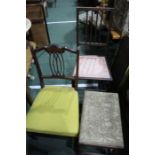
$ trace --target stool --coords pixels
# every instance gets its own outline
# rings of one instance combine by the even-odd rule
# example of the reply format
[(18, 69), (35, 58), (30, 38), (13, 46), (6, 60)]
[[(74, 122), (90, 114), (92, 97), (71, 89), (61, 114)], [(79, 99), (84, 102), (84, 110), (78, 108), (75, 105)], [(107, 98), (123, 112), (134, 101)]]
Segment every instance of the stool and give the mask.
[(122, 128), (121, 118), (120, 114), (120, 110), (118, 94), (116, 93), (99, 92), (95, 91), (85, 91), (84, 101), (83, 106), (81, 119), (81, 123), (79, 139), (79, 144), (82, 145), (93, 146), (111, 149), (123, 148), (124, 146)]

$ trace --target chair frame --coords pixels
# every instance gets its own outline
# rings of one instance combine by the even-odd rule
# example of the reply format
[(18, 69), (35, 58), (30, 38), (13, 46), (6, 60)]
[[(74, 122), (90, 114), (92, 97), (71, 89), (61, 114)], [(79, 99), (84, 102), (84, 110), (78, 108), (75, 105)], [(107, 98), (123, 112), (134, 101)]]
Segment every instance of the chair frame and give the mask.
[[(79, 67), (78, 63), (79, 59), (79, 51), (77, 50), (73, 50), (66, 47), (61, 47), (57, 45), (51, 44), (51, 45), (40, 47), (42, 48), (37, 48), (33, 50), (32, 51), (33, 58), (38, 72), (40, 83), (42, 89), (44, 86), (44, 79), (63, 79), (72, 81), (72, 88), (73, 86), (75, 90), (77, 89), (78, 79), (78, 71)], [(52, 67), (50, 63), (50, 70), (55, 69), (55, 73), (54, 71), (52, 75), (43, 75), (41, 69), (40, 64), (37, 58), (37, 53), (41, 52), (43, 50), (50, 55), (53, 55), (57, 60), (54, 65)], [(61, 69), (63, 67), (64, 67), (62, 54), (66, 52), (69, 52), (77, 55), (76, 58), (76, 62), (77, 66), (76, 71), (76, 75), (74, 76), (68, 76), (64, 75)], [(31, 132), (27, 131), (27, 133), (35, 139), (35, 136), (53, 137), (58, 138), (71, 138), (71, 139), (73, 143), (71, 147), (75, 147), (77, 139), (77, 137), (73, 137), (57, 135), (53, 135), (41, 133)], [(58, 65), (62, 65), (61, 66), (59, 69)], [(58, 56), (59, 55), (61, 56)], [(49, 59), (50, 61), (50, 58)], [(53, 67), (55, 68), (52, 68)]]
[[(26, 2), (26, 8), (31, 7), (29, 8), (36, 7), (40, 7), (42, 11), (42, 17), (39, 19), (31, 19), (32, 23), (33, 24), (38, 23), (42, 23), (43, 22), (45, 26), (45, 29), (47, 33), (47, 40), (49, 45), (50, 41), (50, 38), (48, 30), (46, 18), (44, 9), (43, 5), (41, 1), (36, 1), (36, 3), (29, 1), (31, 2), (27, 1), (29, 2)], [(31, 35), (31, 29), (30, 31), (30, 37)]]
[[(105, 52), (109, 51), (108, 50), (108, 45), (110, 33), (110, 21), (108, 23), (106, 18), (104, 19), (103, 15), (112, 11), (113, 11), (113, 8), (105, 7), (77, 7), (76, 20), (77, 20), (76, 27), (76, 32), (77, 30), (76, 37), (76, 43), (78, 50), (80, 46), (88, 46), (93, 47), (91, 46), (98, 47), (105, 47)], [(105, 27), (107, 27), (108, 33), (108, 37), (107, 35), (106, 40), (103, 44), (103, 42), (100, 37), (98, 38), (97, 34), (101, 31), (96, 29), (98, 28), (96, 28), (95, 33), (95, 40), (96, 41), (92, 40), (92, 34), (89, 34), (89, 38), (87, 38), (87, 41), (80, 41), (79, 26), (79, 24), (83, 24), (85, 23), (81, 22), (79, 18), (80, 12), (85, 12), (86, 16), (86, 20), (85, 33), (89, 33), (89, 31), (88, 26), (91, 25), (90, 31), (92, 32), (92, 26), (90, 22), (88, 20), (88, 11), (92, 11), (91, 17), (95, 12), (97, 15), (95, 20), (95, 24), (96, 26), (97, 27), (98, 17), (100, 15), (102, 15), (102, 17), (99, 24), (100, 24), (101, 27), (102, 25), (103, 20), (105, 23)], [(106, 56), (105, 57), (104, 55), (105, 59), (109, 73), (111, 77), (112, 78), (107, 78), (109, 79), (102, 77), (104, 78), (99, 78), (83, 77), (79, 77), (80, 80), (92, 80), (103, 81), (107, 84), (113, 80), (112, 75), (111, 73), (109, 64), (108, 64)], [(96, 40), (98, 39), (99, 41), (98, 43)], [(108, 19), (110, 20), (110, 18)]]
[[(59, 47), (58, 45), (50, 44), (52, 45), (42, 47), (40, 48), (34, 49), (32, 52), (33, 57), (35, 62), (39, 77), (41, 86), (43, 89), (44, 85), (44, 79), (63, 79), (72, 81), (72, 88), (73, 86), (76, 90), (77, 88), (78, 80), (78, 76), (79, 64), (78, 66), (79, 58), (79, 52), (77, 49), (76, 51), (68, 48), (66, 47)], [(65, 68), (63, 56), (63, 52), (64, 54), (65, 52), (69, 52), (75, 54), (76, 54), (76, 63), (77, 69), (76, 67), (76, 72), (75, 76), (66, 76), (64, 73)], [(42, 71), (41, 70), (39, 62), (37, 58), (37, 53), (42, 51), (43, 50), (47, 53), (48, 53), (50, 57), (49, 56), (49, 61), (50, 69), (52, 74), (50, 75), (43, 75)], [(51, 60), (53, 56), (53, 62), (51, 65)]]

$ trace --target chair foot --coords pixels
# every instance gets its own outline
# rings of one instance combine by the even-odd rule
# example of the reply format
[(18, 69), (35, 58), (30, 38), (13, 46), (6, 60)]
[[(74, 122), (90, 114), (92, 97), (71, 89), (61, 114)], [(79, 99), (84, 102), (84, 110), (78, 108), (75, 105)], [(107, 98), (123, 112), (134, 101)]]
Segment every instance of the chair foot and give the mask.
[(72, 80), (72, 87), (76, 89), (78, 86), (77, 82), (75, 81), (77, 80)]

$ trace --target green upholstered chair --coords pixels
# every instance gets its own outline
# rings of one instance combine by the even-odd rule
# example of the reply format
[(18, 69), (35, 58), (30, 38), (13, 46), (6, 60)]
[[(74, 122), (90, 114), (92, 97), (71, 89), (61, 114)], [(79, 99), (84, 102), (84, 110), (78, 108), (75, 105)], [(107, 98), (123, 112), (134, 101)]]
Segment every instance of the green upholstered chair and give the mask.
[[(70, 55), (74, 55), (74, 59), (76, 64), (78, 61), (78, 52), (72, 50), (65, 47), (59, 47), (55, 45), (46, 46), (39, 48), (35, 49), (32, 53), (36, 66), (39, 76), (41, 84), (41, 89), (34, 101), (30, 109), (27, 114), (26, 121), (26, 131), (29, 132), (53, 135), (59, 136), (76, 137), (79, 131), (79, 113), (78, 94), (75, 87), (53, 86), (45, 86), (45, 79), (63, 79), (71, 81), (74, 81), (74, 85), (77, 81), (78, 71), (75, 76), (69, 76), (65, 71), (65, 67), (66, 62), (64, 58), (65, 53), (69, 53), (68, 58), (66, 55), (65, 58), (69, 59)], [(47, 62), (49, 66), (49, 74), (43, 72), (42, 68), (42, 64), (40, 60), (40, 51), (41, 55), (45, 54), (43, 65)], [(68, 65), (70, 65), (70, 61), (69, 63)], [(46, 58), (50, 59), (45, 59)]]

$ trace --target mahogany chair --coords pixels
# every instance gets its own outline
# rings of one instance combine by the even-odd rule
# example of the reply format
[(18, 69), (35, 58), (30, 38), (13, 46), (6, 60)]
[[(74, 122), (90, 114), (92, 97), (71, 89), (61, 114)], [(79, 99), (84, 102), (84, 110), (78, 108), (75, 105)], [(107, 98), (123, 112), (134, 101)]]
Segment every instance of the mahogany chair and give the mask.
[[(114, 153), (119, 149), (123, 149), (124, 147), (124, 140), (122, 127), (121, 114), (119, 99), (119, 97), (118, 93), (105, 92), (91, 91), (85, 91), (84, 100), (82, 108), (79, 139), (79, 154), (82, 155), (110, 155)], [(88, 146), (92, 148), (94, 147), (97, 149), (87, 150), (84, 154), (84, 150), (80, 149), (80, 148), (84, 146)]]
[[(77, 10), (77, 23), (76, 27), (77, 35), (77, 47), (79, 48), (82, 46), (93, 47), (100, 48), (100, 47), (104, 48), (104, 52), (108, 52), (108, 46), (110, 34), (109, 23), (107, 21), (107, 12), (112, 11), (112, 8), (107, 8), (87, 7), (78, 7)], [(105, 55), (100, 56), (96, 55), (81, 55), (81, 53), (80, 52), (79, 61), (79, 79), (82, 80), (93, 80), (109, 82), (112, 81), (112, 78), (106, 57)], [(75, 71), (74, 74), (72, 75), (75, 75)]]
[(26, 7), (26, 17), (30, 19), (32, 23), (32, 25), (30, 31), (29, 30), (30, 36), (30, 40), (34, 41), (37, 45), (39, 47), (40, 47), (50, 44), (50, 40), (49, 33), (48, 31), (46, 18), (44, 6), (44, 2), (38, 1), (40, 2), (35, 3), (27, 2)]
[[(79, 113), (78, 94), (76, 88), (63, 86), (45, 86), (45, 79), (57, 79), (55, 80), (62, 79), (72, 81), (72, 80), (77, 81), (78, 71), (76, 71), (76, 76), (70, 76), (66, 72), (66, 62), (67, 62), (65, 54), (67, 53), (70, 58), (72, 54), (76, 63), (78, 66), (78, 53), (72, 50), (65, 47), (59, 47), (55, 45), (45, 46), (40, 48), (34, 49), (32, 53), (35, 62), (39, 77), (41, 86), (41, 89), (34, 101), (27, 114), (26, 121), (26, 132), (36, 134), (36, 133), (48, 135), (62, 136), (67, 137), (77, 137), (79, 130)], [(42, 67), (45, 63), (48, 64), (47, 73), (43, 72), (43, 68)], [(45, 56), (43, 61), (40, 60), (40, 52), (42, 56)]]

